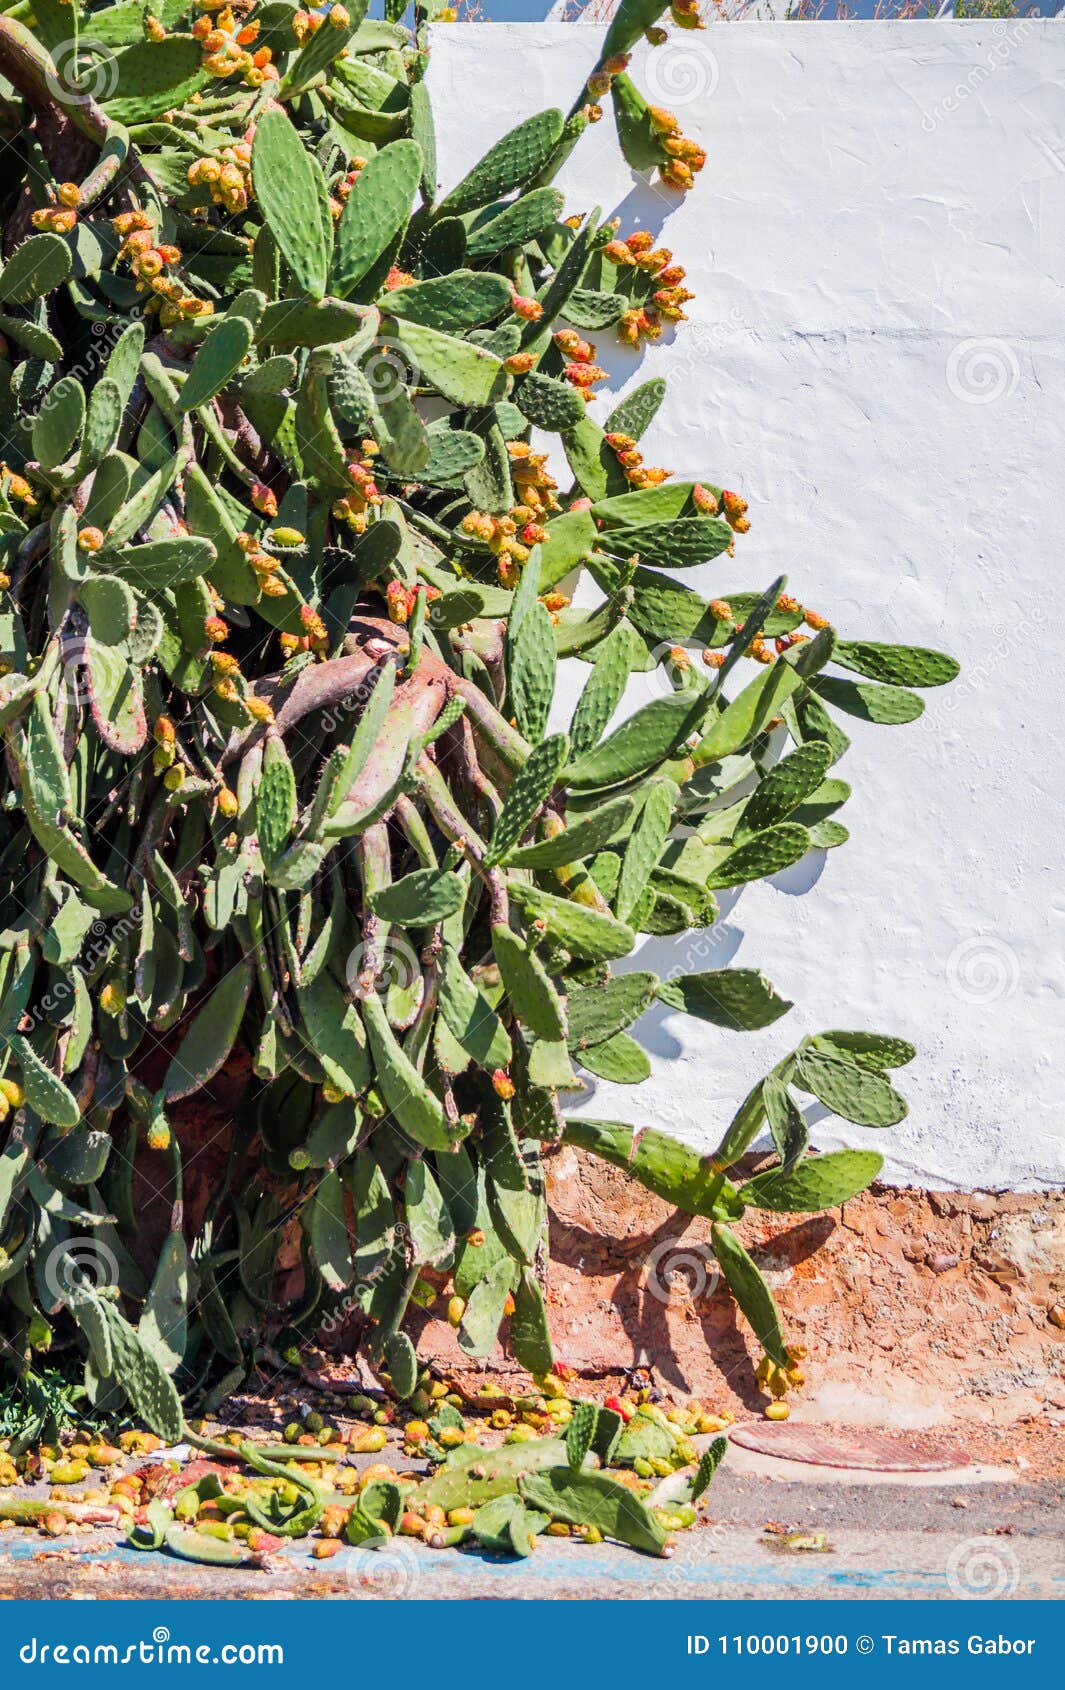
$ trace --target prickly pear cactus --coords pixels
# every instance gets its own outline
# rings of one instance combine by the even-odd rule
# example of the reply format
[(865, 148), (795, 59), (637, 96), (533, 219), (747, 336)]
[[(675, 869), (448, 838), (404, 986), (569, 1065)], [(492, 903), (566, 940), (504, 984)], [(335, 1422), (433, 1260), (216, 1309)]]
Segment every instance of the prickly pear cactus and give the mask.
[[(568, 216), (553, 178), (609, 95), (625, 160), (684, 193), (706, 156), (629, 78), (629, 53), (642, 33), (661, 40), (661, 0), (623, 0), (575, 107), (527, 118), (440, 198), (427, 89), (428, 9), (417, 6), (414, 28), (367, 20), (365, 3), (306, 12), (285, 1), (50, 4), (31, 26), (0, 16), (7, 177), (0, 293), (0, 731), (5, 739), (0, 837), (0, 1366), (30, 1376), (35, 1344), (79, 1348), (92, 1401), (131, 1406), (172, 1438), (185, 1401), (214, 1404), (249, 1377), (267, 1341), (291, 1364), (323, 1328), (360, 1342), (402, 1397), (419, 1378), (412, 1338), (435, 1303), (472, 1357), (503, 1341), (537, 1375), (547, 1368), (545, 1156), (564, 1140), (607, 1159), (685, 1212), (709, 1216), (724, 1278), (779, 1373), (791, 1361), (770, 1292), (731, 1227), (745, 1207), (798, 1212), (847, 1200), (877, 1173), (872, 1151), (810, 1155), (804, 1096), (865, 1127), (890, 1126), (906, 1109), (888, 1075), (914, 1053), (901, 1039), (840, 1030), (802, 1041), (745, 1100), (710, 1158), (665, 1136), (565, 1114), (588, 1074), (635, 1084), (649, 1073), (638, 1018), (657, 1001), (728, 1036), (774, 1023), (790, 1006), (756, 970), (618, 971), (642, 938), (713, 926), (717, 893), (844, 842), (843, 717), (904, 724), (957, 669), (950, 657), (835, 630), (777, 581), (742, 587), (734, 552), (751, 522), (739, 493), (652, 466), (641, 449), (665, 390), (650, 380), (609, 411), (590, 333), (608, 330), (632, 347), (685, 316), (684, 272), (666, 249), (587, 206)], [(221, 1076), (241, 1098), (207, 1202), (183, 1208), (184, 1110)], [(525, 1482), (527, 1504), (580, 1511), (588, 1478), (562, 1458)], [(170, 1205), (170, 1231), (147, 1273), (134, 1169)], [(777, 1160), (744, 1185), (728, 1175), (763, 1134)], [(724, 589), (707, 601), (683, 573), (716, 557)], [(558, 719), (561, 666), (584, 677), (572, 720)], [(695, 28), (695, 5), (674, 0), (672, 22)], [(658, 1528), (632, 1516), (641, 1544)]]

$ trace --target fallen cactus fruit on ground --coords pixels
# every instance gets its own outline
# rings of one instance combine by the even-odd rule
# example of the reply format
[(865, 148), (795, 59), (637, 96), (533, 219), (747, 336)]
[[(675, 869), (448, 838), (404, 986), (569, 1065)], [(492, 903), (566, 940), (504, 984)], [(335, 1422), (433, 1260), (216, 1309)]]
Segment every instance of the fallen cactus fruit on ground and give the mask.
[(91, 1432), (66, 1431), (67, 1450), (85, 1447), (108, 1457), (96, 1487), (75, 1490), (55, 1444), (20, 1451), (9, 1479), (52, 1486), (47, 1497), (0, 1492), (0, 1521), (37, 1530), (48, 1537), (86, 1536), (120, 1527), (128, 1546), (217, 1567), (269, 1566), (285, 1546), (327, 1559), (347, 1546), (374, 1552), (401, 1535), (435, 1549), (462, 1547), (525, 1559), (543, 1534), (595, 1544), (610, 1540), (656, 1556), (669, 1556), (673, 1534), (696, 1525), (703, 1499), (726, 1446), (721, 1437), (697, 1450), (690, 1437), (728, 1423), (694, 1406), (666, 1411), (645, 1392), (626, 1404), (627, 1418), (589, 1400), (550, 1399), (565, 1427), (537, 1433), (549, 1401), (534, 1395), (514, 1403), (513, 1422), (501, 1439), (493, 1414), (449, 1391), (427, 1423), (411, 1421), (393, 1433), (420, 1465), (365, 1461), (359, 1429), (309, 1412), (285, 1429), (283, 1442), (269, 1445), (232, 1430), (210, 1437), (186, 1428), (187, 1448), (167, 1460), (151, 1459), (158, 1441), (127, 1430), (113, 1446)]
[[(575, 107), (524, 119), (441, 197), (426, 81), (429, 11), (418, 5), (412, 32), (358, 4), (308, 13), (284, 1), (58, 5), (40, 0), (31, 25), (0, 15), (7, 181), (0, 293), (0, 724), (5, 748), (0, 826), (0, 1365), (32, 1424), (50, 1423), (45, 1374), (77, 1372), (95, 1414), (134, 1413), (170, 1443), (266, 1366), (289, 1369), (322, 1333), (355, 1348), (420, 1416), (412, 1442), (460, 1448), (422, 1403), (415, 1339), (427, 1316), (446, 1314), (469, 1357), (487, 1357), (498, 1340), (539, 1380), (550, 1374), (545, 1159), (564, 1141), (607, 1160), (685, 1213), (708, 1217), (723, 1278), (766, 1353), (761, 1379), (777, 1404), (802, 1375), (763, 1277), (733, 1229), (746, 1208), (799, 1213), (844, 1203), (878, 1173), (873, 1150), (811, 1154), (804, 1099), (865, 1128), (890, 1127), (907, 1109), (890, 1076), (915, 1053), (901, 1038), (844, 1030), (803, 1038), (750, 1093), (707, 1157), (658, 1131), (565, 1114), (586, 1076), (635, 1085), (650, 1072), (638, 1021), (655, 1004), (701, 1020), (709, 1039), (769, 1026), (791, 1006), (751, 967), (669, 975), (625, 967), (641, 939), (713, 927), (718, 894), (845, 842), (844, 720), (904, 724), (958, 667), (939, 652), (843, 635), (778, 581), (742, 586), (734, 553), (752, 518), (740, 493), (646, 463), (641, 446), (665, 394), (656, 377), (608, 409), (591, 334), (616, 327), (630, 346), (681, 320), (690, 295), (670, 252), (589, 206), (567, 216), (555, 175), (610, 96), (625, 160), (685, 192), (706, 156), (628, 75), (640, 34), (660, 35), (658, 0), (623, 0)], [(411, 1518), (525, 1553), (542, 1521), (660, 1548), (653, 1503), (619, 1494), (591, 1441), (580, 1461), (513, 1456), (513, 1485), (451, 1458), (417, 1497), (382, 1488), (368, 1526)], [(246, 1538), (305, 1530), (331, 1506), (318, 1484), (267, 1470)], [(194, 1555), (207, 1528), (145, 1515), (134, 1538)], [(634, 1472), (650, 1480), (671, 1459), (660, 1427), (627, 1425)], [(684, 571), (717, 558), (723, 590), (709, 600), (686, 584)], [(557, 725), (562, 668), (582, 679), (572, 719)], [(742, 1158), (769, 1142), (773, 1163), (746, 1178)]]

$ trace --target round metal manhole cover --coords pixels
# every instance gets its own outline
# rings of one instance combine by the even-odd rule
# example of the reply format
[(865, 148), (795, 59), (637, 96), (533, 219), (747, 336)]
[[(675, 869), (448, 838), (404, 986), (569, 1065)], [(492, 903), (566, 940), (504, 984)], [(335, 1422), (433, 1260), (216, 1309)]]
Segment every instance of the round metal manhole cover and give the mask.
[(753, 1452), (798, 1462), (838, 1468), (903, 1473), (949, 1471), (967, 1466), (971, 1459), (966, 1451), (920, 1434), (907, 1435), (872, 1431), (829, 1431), (801, 1425), (752, 1421), (731, 1428), (730, 1441)]

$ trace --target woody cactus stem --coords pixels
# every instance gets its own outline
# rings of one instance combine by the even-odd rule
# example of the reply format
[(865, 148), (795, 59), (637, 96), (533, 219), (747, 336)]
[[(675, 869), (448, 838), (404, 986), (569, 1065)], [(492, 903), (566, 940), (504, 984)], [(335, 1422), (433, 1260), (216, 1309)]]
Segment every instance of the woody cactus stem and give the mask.
[[(4, 738), (0, 832), (0, 1327), (4, 1365), (27, 1383), (43, 1346), (79, 1357), (91, 1402), (133, 1410), (176, 1439), (187, 1400), (214, 1405), (250, 1375), (264, 1334), (293, 1362), (323, 1328), (361, 1343), (400, 1395), (415, 1388), (418, 1323), (445, 1307), (471, 1357), (502, 1341), (536, 1375), (550, 1368), (544, 1149), (564, 1139), (624, 1169), (683, 1212), (708, 1216), (723, 1275), (765, 1352), (764, 1383), (778, 1395), (797, 1375), (770, 1292), (731, 1227), (746, 1208), (801, 1211), (844, 1202), (880, 1168), (873, 1150), (810, 1154), (804, 1096), (864, 1128), (891, 1126), (906, 1110), (888, 1075), (914, 1053), (900, 1038), (839, 1030), (803, 1040), (754, 1088), (708, 1159), (658, 1132), (563, 1113), (588, 1077), (633, 1086), (649, 1074), (639, 1018), (656, 1002), (728, 1036), (774, 1023), (791, 1006), (757, 970), (616, 971), (645, 935), (680, 935), (716, 922), (716, 894), (845, 842), (842, 717), (903, 724), (957, 667), (936, 651), (842, 636), (777, 581), (760, 591), (735, 583), (734, 548), (751, 523), (742, 495), (644, 460), (664, 381), (645, 381), (605, 415), (593, 333), (613, 328), (630, 348), (685, 317), (684, 273), (669, 251), (590, 208), (565, 220), (553, 174), (592, 113), (542, 112), (522, 122), (439, 196), (421, 8), (413, 31), (334, 5), (327, 13), (199, 3), (156, 16), (102, 4), (90, 20), (109, 57), (83, 98), (66, 102), (51, 53), (70, 41), (45, 7), (33, 29), (0, 18), (0, 64), (20, 103), (19, 163), (3, 199), (6, 261), (0, 271), (0, 730)], [(641, 100), (622, 61), (662, 7), (625, 0), (609, 30), (593, 87), (611, 83), (626, 159), (687, 188), (703, 153)], [(182, 1105), (223, 1073), (246, 1091), (207, 1210), (182, 1201)], [(138, 1170), (171, 1196), (171, 1225), (148, 1278), (134, 1262)], [(558, 674), (581, 664), (585, 680), (569, 724), (558, 728)], [(687, 585), (683, 572), (716, 559), (728, 574), (711, 600)], [(279, 1239), (299, 1231), (302, 1272), (278, 1275)], [(769, 1164), (745, 1179), (740, 1159), (765, 1140)], [(623, 704), (631, 675), (643, 676), (638, 708)]]

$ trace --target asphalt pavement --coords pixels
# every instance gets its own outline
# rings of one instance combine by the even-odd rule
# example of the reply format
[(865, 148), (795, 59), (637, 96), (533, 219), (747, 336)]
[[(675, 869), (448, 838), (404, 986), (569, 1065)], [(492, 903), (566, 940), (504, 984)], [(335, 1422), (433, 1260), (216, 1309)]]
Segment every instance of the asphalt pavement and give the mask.
[(960, 1482), (953, 1475), (933, 1484), (797, 1482), (721, 1471), (714, 1481), (710, 1522), (677, 1537), (674, 1554), (664, 1561), (609, 1544), (593, 1547), (545, 1536), (527, 1561), (501, 1560), (470, 1549), (434, 1551), (403, 1537), (378, 1550), (343, 1547), (331, 1561), (315, 1561), (307, 1541), (285, 1548), (273, 1569), (215, 1570), (115, 1546), (109, 1535), (52, 1542), (22, 1530), (0, 1533), (0, 1596), (73, 1599), (228, 1597), (245, 1600), (302, 1597), (322, 1599), (670, 1599), (917, 1598), (1060, 1599), (1065, 1593), (1062, 1483)]

